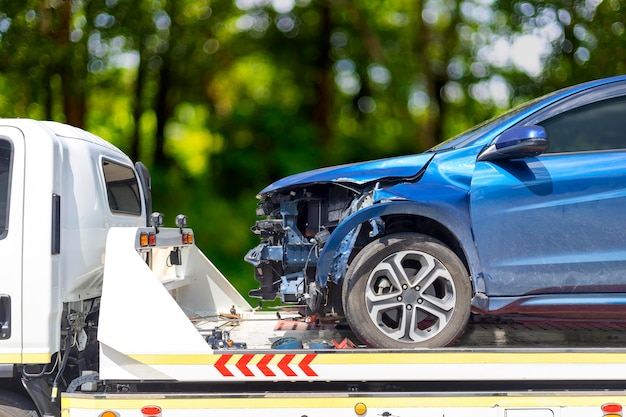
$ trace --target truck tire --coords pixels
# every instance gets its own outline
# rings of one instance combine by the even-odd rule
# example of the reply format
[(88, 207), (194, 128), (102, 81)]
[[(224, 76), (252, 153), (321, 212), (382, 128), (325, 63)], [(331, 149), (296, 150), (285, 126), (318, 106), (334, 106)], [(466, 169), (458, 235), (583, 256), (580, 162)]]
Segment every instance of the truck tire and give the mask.
[(463, 333), (469, 318), (472, 289), (468, 272), (458, 257), (441, 242), (426, 235), (411, 233), (400, 233), (382, 237), (372, 242), (356, 255), (348, 270), (342, 291), (342, 297), (347, 321), (356, 337), (371, 348), (430, 348), (448, 346)]
[(39, 417), (35, 406), (32, 401), (18, 394), (8, 391), (0, 391), (0, 417)]

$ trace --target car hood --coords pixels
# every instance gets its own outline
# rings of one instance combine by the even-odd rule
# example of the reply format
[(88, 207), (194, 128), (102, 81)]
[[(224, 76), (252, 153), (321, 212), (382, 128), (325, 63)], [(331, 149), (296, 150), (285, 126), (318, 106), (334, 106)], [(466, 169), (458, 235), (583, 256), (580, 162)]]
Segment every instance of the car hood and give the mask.
[(323, 168), (292, 175), (279, 180), (265, 188), (259, 193), (260, 197), (287, 189), (315, 184), (334, 183), (361, 185), (374, 182), (396, 182), (417, 177), (429, 163), (436, 153), (427, 153), (362, 162)]

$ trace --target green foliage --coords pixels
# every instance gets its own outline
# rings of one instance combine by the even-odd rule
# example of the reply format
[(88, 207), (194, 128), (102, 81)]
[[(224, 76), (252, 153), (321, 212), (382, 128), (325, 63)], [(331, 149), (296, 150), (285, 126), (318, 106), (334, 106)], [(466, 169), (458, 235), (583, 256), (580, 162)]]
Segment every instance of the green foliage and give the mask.
[(254, 286), (251, 269), (241, 258), (258, 240), (248, 229), (255, 222), (255, 194), (267, 184), (289, 174), (328, 165), (423, 151), (428, 147), (529, 98), (563, 86), (625, 72), (625, 30), (624, 5), (618, 0), (535, 1), (445, 0), (317, 0), (82, 0), (26, 1), (0, 0), (0, 115), (64, 121), (81, 126), (109, 140), (152, 168), (155, 207), (171, 221), (180, 211), (188, 214), (199, 244), (215, 263), (245, 291)]

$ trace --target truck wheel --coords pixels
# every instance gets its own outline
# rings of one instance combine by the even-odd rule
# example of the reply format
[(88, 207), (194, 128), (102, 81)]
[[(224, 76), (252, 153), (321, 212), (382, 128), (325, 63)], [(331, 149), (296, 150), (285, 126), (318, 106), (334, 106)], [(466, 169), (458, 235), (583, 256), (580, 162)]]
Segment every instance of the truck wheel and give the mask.
[(34, 405), (30, 400), (18, 394), (7, 391), (0, 391), (0, 417), (37, 417), (38, 414)]
[(342, 292), (346, 318), (353, 332), (366, 345), (376, 348), (429, 348), (449, 345), (463, 333), (470, 315), (471, 286), (468, 273), (460, 259), (448, 248), (437, 240), (425, 235), (410, 233), (402, 233), (382, 237), (370, 243), (355, 257), (348, 270)]

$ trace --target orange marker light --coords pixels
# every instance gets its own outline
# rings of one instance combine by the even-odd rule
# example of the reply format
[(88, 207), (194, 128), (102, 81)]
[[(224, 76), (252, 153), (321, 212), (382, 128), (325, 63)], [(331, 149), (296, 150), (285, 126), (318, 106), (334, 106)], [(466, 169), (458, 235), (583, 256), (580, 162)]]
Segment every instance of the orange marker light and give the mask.
[(109, 410), (107, 410), (100, 414), (99, 417), (119, 417), (119, 415), (117, 412)]
[(140, 236), (140, 245), (141, 247), (145, 247), (148, 246), (149, 242), (148, 235), (147, 233), (141, 233)]
[(360, 402), (354, 406), (354, 410), (355, 412), (358, 416), (362, 416), (366, 414), (367, 412), (367, 407), (364, 403)]

